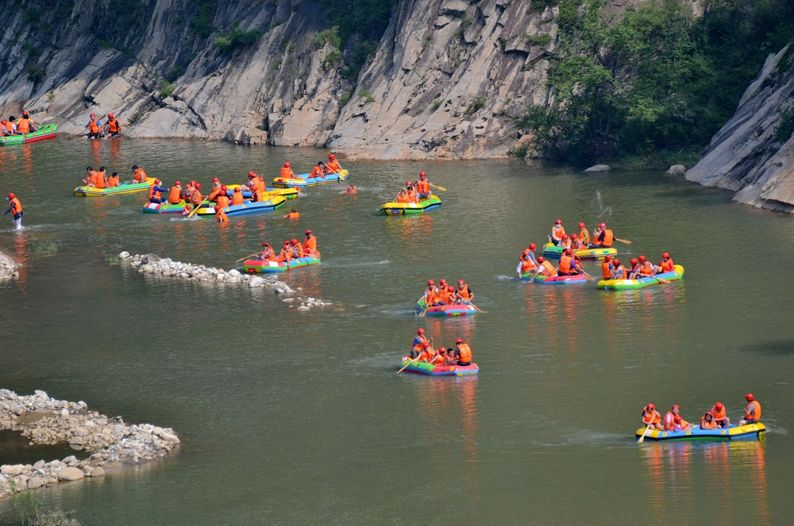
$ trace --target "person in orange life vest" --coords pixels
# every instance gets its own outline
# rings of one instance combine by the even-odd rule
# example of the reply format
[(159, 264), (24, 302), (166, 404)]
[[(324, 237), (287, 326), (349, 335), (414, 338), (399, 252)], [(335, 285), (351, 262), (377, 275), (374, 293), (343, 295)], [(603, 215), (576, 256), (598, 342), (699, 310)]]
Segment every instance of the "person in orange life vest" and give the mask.
[(21, 118), (17, 120), (16, 125), (16, 134), (25, 134), (37, 131), (36, 125), (30, 117), (28, 111), (23, 111)]
[(633, 258), (629, 261), (631, 266), (628, 272), (628, 279), (638, 279), (639, 275), (639, 262), (637, 258)]
[(153, 203), (161, 203), (167, 200), (162, 197), (164, 193), (168, 191), (168, 189), (159, 185), (163, 184), (160, 179), (156, 179), (154, 184), (149, 188), (149, 201)]
[(312, 230), (306, 230), (305, 233), (306, 238), (304, 241), (304, 252), (307, 256), (318, 257), (320, 254), (317, 248), (317, 238), (313, 234)]
[(673, 404), (670, 411), (666, 413), (663, 419), (663, 428), (667, 431), (680, 431), (689, 429), (690, 424), (680, 416), (680, 409), (678, 404)]
[(642, 414), (642, 424), (646, 426), (650, 425), (650, 427), (661, 430), (662, 428), (661, 417), (660, 413), (656, 410), (655, 406), (652, 402), (643, 407)]
[(405, 203), (409, 202), (407, 190), (403, 189), (396, 195), (395, 200), (395, 202), (400, 203)]
[(248, 181), (247, 181), (246, 185), (252, 192), (255, 191), (258, 186), (258, 182), (259, 178), (255, 171), (249, 171), (247, 174)]
[(113, 113), (108, 113), (107, 116), (108, 119), (105, 125), (105, 132), (111, 136), (111, 137), (116, 136), (121, 133), (121, 128), (120, 124)]
[(457, 365), (462, 366), (466, 366), (471, 365), (473, 357), (471, 347), (460, 338), (456, 338), (456, 347), (457, 351), (458, 361)]
[(583, 244), (585, 249), (589, 246), (590, 242), (590, 235), (585, 223), (579, 221), (578, 226), (580, 230), (578, 236), (580, 240)]
[(193, 186), (193, 189), (191, 193), (190, 199), (191, 203), (195, 206), (199, 206), (204, 200), (204, 196), (200, 193), (201, 183), (195, 182)]
[(269, 242), (265, 242), (262, 244), (263, 248), (261, 255), (261, 259), (268, 261), (276, 261), (277, 258), (271, 244)]
[(316, 178), (320, 178), (325, 175), (325, 171), (324, 164), (320, 161), (315, 165), (311, 171), (308, 176), (309, 179)]
[(228, 217), (225, 212), (224, 208), (219, 206), (215, 206), (216, 211), (215, 215), (217, 223), (227, 223), (228, 221)]
[(353, 195), (357, 194), (357, 190), (358, 191), (356, 186), (352, 184), (350, 184), (345, 188), (344, 193), (349, 195)]
[(638, 260), (639, 266), (639, 274), (644, 277), (647, 276), (652, 276), (655, 272), (654, 266), (644, 255), (640, 255)]
[(530, 258), (531, 252), (529, 249), (525, 249), (522, 254), (519, 260), (516, 270), (520, 278), (524, 274), (534, 273), (538, 268), (536, 263)]
[(660, 273), (669, 272), (674, 271), (674, 263), (668, 252), (664, 252), (662, 255), (662, 260), (659, 265)]
[(622, 264), (619, 259), (615, 259), (613, 262), (614, 269), (612, 279), (626, 279), (626, 270)]
[(574, 257), (573, 257), (571, 249), (566, 249), (561, 255), (559, 265), (557, 271), (557, 275), (560, 276), (576, 275), (580, 274), (580, 268)]
[(571, 249), (574, 251), (580, 250), (586, 248), (586, 244), (583, 244), (579, 237), (577, 233), (572, 233), (571, 235), (570, 233), (571, 245)]
[(231, 198), (231, 204), (232, 206), (236, 205), (240, 205), (244, 203), (244, 200), (242, 192), (240, 187), (238, 186), (239, 187), (235, 187)]
[(6, 135), (12, 135), (16, 134), (16, 125), (14, 116), (10, 116), (8, 121), (4, 121), (4, 125), (3, 134)]
[(87, 137), (93, 139), (98, 138), (100, 134), (100, 128), (98, 124), (96, 118), (97, 120), (96, 114), (92, 113), (89, 116), (89, 122), (86, 127), (88, 131)]
[(613, 279), (614, 273), (614, 269), (613, 265), (611, 261), (611, 256), (606, 255), (602, 264), (601, 265), (602, 279), (607, 280)]
[(413, 338), (411, 352), (410, 351), (411, 358), (415, 358), (419, 355), (423, 348), (424, 343), (430, 343), (425, 336), (425, 332), (424, 328), (418, 328), (416, 336)]
[(427, 341), (422, 343), (422, 348), (419, 354), (418, 361), (430, 362), (434, 355), (435, 354), (429, 342)]
[(22, 229), (22, 219), (24, 215), (23, 208), (20, 201), (13, 192), (6, 195), (9, 202), (9, 206), (4, 215), (8, 215), (10, 213), (12, 217), (14, 228), (16, 231)]
[(228, 196), (227, 189), (225, 185), (220, 186), (220, 191), (216, 199), (216, 209), (224, 209), (231, 205), (231, 200)]
[(538, 258), (539, 268), (538, 273), (543, 275), (547, 277), (551, 277), (557, 274), (557, 269), (549, 262), (542, 256)]
[(298, 219), (300, 218), (300, 214), (297, 210), (293, 208), (284, 217), (284, 218), (289, 219)]
[(286, 179), (292, 179), (296, 177), (292, 169), (289, 161), (285, 161), (283, 165), (280, 170), (280, 177)]
[(434, 301), (431, 306), (440, 306), (449, 304), (451, 301), (450, 293), (446, 284), (440, 284), (435, 295)]
[(467, 283), (463, 280), (459, 279), (457, 283), (457, 289), (456, 293), (458, 298), (464, 303), (471, 303), (474, 298), (474, 294)]
[(5, 119), (0, 119), (0, 136), (5, 136), (6, 134), (6, 130), (7, 120)]
[(437, 288), (436, 288), (434, 280), (431, 279), (427, 281), (427, 286), (423, 293), (423, 298), (425, 302), (428, 307), (433, 305), (436, 300)]
[(712, 414), (710, 412), (706, 412), (701, 418), (699, 425), (700, 429), (715, 429), (719, 426), (714, 422)]
[(108, 187), (112, 188), (114, 187), (118, 187), (120, 183), (120, 176), (118, 172), (113, 172), (108, 178)]
[(560, 246), (564, 249), (570, 249), (572, 245), (572, 243), (569, 235), (568, 234), (564, 234), (558, 246)]
[(550, 240), (555, 246), (560, 244), (565, 234), (565, 231), (561, 219), (556, 219), (554, 224), (551, 230)]
[(143, 168), (137, 165), (133, 165), (131, 169), (133, 172), (133, 178), (134, 182), (139, 183), (146, 182), (148, 175)]
[(424, 199), (430, 196), (431, 192), (431, 186), (425, 171), (419, 171), (419, 178), (416, 184), (416, 189), (418, 193), (418, 198)]
[(84, 184), (89, 186), (93, 185), (94, 178), (95, 172), (92, 167), (88, 166), (90, 167), (86, 167), (86, 174), (83, 180)]
[(744, 412), (744, 418), (738, 423), (742, 425), (759, 422), (761, 420), (762, 412), (761, 404), (755, 399), (753, 394), (749, 393), (744, 396), (747, 403)]
[(262, 202), (267, 200), (266, 198), (267, 196), (265, 192), (259, 188), (255, 188), (252, 193), (251, 200), (253, 202)]
[(301, 258), (305, 256), (302, 246), (297, 239), (292, 239), (290, 242), (290, 246), (292, 253), (292, 258)]
[(447, 360), (446, 355), (446, 348), (442, 347), (439, 347), (434, 355), (431, 359), (429, 363), (435, 366), (442, 366), (446, 365)]
[(449, 300), (448, 300), (450, 304), (457, 303), (461, 303), (459, 298), (457, 294), (456, 288), (450, 285), (447, 286), (447, 291)]
[(194, 189), (195, 182), (194, 180), (190, 180), (185, 186), (184, 184), (182, 195), (182, 199), (187, 202), (189, 202)]
[(329, 153), (326, 165), (329, 172), (334, 173), (339, 173), (342, 168), (338, 161), (334, 153)]
[(99, 167), (99, 171), (94, 174), (93, 179), (93, 185), (95, 188), (102, 189), (107, 188), (107, 178), (105, 166)]
[(289, 263), (292, 258), (290, 245), (289, 241), (285, 241), (282, 246), (282, 248), (276, 260), (280, 263)]
[(175, 181), (174, 185), (170, 188), (168, 196), (168, 202), (172, 204), (176, 204), (182, 202), (182, 189), (180, 181)]
[(448, 366), (454, 366), (458, 364), (458, 359), (456, 355), (455, 350), (451, 348), (446, 348), (443, 355), (445, 359), (443, 365)]
[(212, 179), (211, 186), (211, 191), (207, 197), (208, 200), (212, 202), (216, 201), (219, 195), (223, 194), (227, 194), (227, 190), (226, 190), (224, 185), (221, 183), (217, 177)]
[(530, 251), (529, 258), (537, 267), (538, 263), (538, 262), (535, 256), (534, 252), (536, 248), (536, 244), (534, 243), (530, 243), (526, 249)]
[(730, 426), (730, 420), (727, 415), (727, 411), (724, 405), (720, 402), (716, 402), (714, 406), (708, 411), (712, 416), (714, 421), (718, 427), (726, 428)]
[(594, 232), (593, 241), (592, 243), (594, 246), (608, 248), (612, 246), (614, 242), (615, 238), (613, 231), (607, 227), (606, 223), (600, 223), (597, 230)]

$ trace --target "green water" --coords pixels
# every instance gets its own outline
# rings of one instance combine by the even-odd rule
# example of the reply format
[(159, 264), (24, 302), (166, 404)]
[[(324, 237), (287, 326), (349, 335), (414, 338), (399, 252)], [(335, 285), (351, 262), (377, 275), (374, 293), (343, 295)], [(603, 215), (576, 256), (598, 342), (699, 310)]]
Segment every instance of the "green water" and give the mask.
[[(174, 427), (184, 442), (178, 454), (162, 462), (106, 478), (37, 492), (45, 504), (73, 510), (87, 524), (357, 524), (390, 523), (479, 524), (671, 522), (770, 523), (787, 523), (794, 464), (788, 420), (792, 408), (794, 219), (730, 203), (728, 195), (654, 173), (617, 173), (594, 176), (529, 168), (517, 161), (423, 163), (347, 162), (359, 195), (341, 195), (341, 186), (320, 186), (295, 203), (303, 218), (292, 224), (276, 214), (232, 219), (228, 225), (140, 214), (141, 195), (82, 200), (69, 195), (89, 163), (127, 172), (134, 162), (163, 179), (240, 182), (251, 168), (273, 177), (285, 157), (301, 168), (324, 157), (324, 152), (300, 149), (250, 149), (221, 144), (124, 140), (113, 145), (61, 139), (20, 148), (0, 149), (0, 191), (16, 191), (24, 204), (26, 231), (14, 235), (7, 216), (0, 232), (0, 249), (25, 262), (20, 281), (0, 286), (0, 335), (3, 341), (0, 386), (30, 394), (36, 388), (128, 420)], [(518, 253), (531, 241), (540, 244), (556, 216), (572, 227), (580, 218), (592, 225), (600, 216), (633, 245), (620, 247), (624, 256), (668, 252), (687, 269), (684, 282), (627, 293), (607, 293), (590, 286), (544, 287), (513, 280)], [(119, 267), (113, 258), (122, 250), (229, 268), (234, 260), (256, 250), (262, 241), (299, 237), (306, 227), (316, 231), (324, 262), (283, 277), (292, 286), (335, 304), (333, 309), (303, 313), (288, 309), (271, 292), (148, 279)], [(634, 444), (641, 405), (652, 399), (664, 411), (676, 401), (691, 422), (720, 399), (736, 419), (750, 389), (762, 401), (769, 433), (765, 441), (725, 444)], [(418, 324), (440, 344), (470, 338), (481, 373), (479, 378), (443, 379), (394, 374)], [(485, 314), (469, 319), (414, 319), (413, 304), (428, 278), (468, 279)], [(428, 216), (405, 218), (376, 216), (377, 207), (422, 167), (447, 190), (442, 207)], [(0, 512), (14, 516), (7, 501)]]

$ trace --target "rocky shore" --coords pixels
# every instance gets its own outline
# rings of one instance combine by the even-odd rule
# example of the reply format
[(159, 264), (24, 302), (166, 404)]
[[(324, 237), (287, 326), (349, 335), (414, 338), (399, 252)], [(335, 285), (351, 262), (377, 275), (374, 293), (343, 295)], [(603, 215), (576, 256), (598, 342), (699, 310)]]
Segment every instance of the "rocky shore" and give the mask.
[(12, 280), (17, 278), (18, 276), (17, 264), (15, 263), (14, 259), (0, 251), (0, 283)]
[(63, 459), (47, 461), (43, 459), (33, 464), (1, 465), (0, 470), (0, 498), (16, 493), (89, 477), (103, 477), (106, 470), (115, 470), (165, 457), (178, 448), (181, 441), (172, 429), (159, 427), (149, 424), (128, 425), (119, 417), (108, 417), (97, 412), (89, 410), (85, 402), (72, 402), (50, 398), (46, 392), (37, 390), (33, 395), (25, 396), (0, 388), (0, 430), (11, 430), (19, 432), (33, 444), (48, 445), (67, 443), (75, 450), (84, 450), (91, 453), (88, 458), (79, 460), (73, 455)]
[(299, 311), (303, 312), (331, 306), (331, 302), (301, 295), (301, 289), (295, 290), (287, 284), (273, 276), (264, 278), (259, 276), (245, 274), (235, 269), (227, 271), (223, 269), (174, 261), (169, 258), (162, 258), (154, 254), (132, 255), (127, 251), (119, 253), (119, 258), (122, 264), (128, 266), (141, 274), (166, 279), (172, 279), (198, 282), (208, 284), (224, 284), (237, 285), (254, 289), (268, 289), (281, 296), (282, 302)]

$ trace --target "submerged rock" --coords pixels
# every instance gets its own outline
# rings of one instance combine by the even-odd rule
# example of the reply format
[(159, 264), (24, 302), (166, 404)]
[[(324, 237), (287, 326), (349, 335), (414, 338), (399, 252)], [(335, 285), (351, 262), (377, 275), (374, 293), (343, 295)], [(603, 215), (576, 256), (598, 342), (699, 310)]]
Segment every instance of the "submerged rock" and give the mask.
[(611, 170), (611, 166), (604, 164), (596, 164), (584, 170), (585, 173), (600, 173), (607, 172)]

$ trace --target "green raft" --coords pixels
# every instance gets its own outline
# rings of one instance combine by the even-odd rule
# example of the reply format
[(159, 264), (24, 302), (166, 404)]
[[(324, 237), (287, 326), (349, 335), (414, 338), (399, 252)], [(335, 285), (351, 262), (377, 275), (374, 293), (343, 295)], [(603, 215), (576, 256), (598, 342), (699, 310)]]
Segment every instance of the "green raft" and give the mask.
[(670, 272), (666, 272), (652, 276), (647, 276), (636, 279), (621, 279), (601, 280), (597, 282), (597, 288), (604, 290), (633, 290), (640, 289), (655, 285), (659, 285), (666, 282), (677, 281), (683, 279), (684, 273), (684, 267), (680, 265), (674, 265), (674, 270)]
[(0, 137), (0, 146), (18, 145), (36, 142), (55, 138), (57, 130), (57, 124), (54, 123), (40, 126), (37, 131), (26, 134)]

